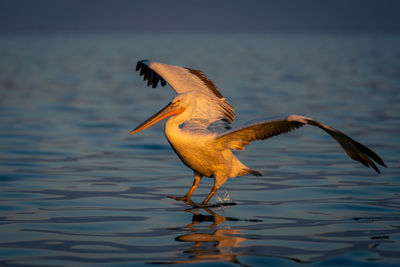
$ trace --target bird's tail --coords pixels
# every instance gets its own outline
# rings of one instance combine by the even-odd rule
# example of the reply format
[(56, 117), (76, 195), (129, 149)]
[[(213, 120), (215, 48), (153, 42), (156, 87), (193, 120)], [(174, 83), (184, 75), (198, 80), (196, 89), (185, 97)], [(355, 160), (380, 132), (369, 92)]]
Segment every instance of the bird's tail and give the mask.
[(236, 176), (241, 176), (247, 174), (251, 174), (255, 176), (263, 176), (263, 172), (257, 170), (253, 170), (248, 168), (245, 168), (241, 170)]
[(249, 173), (255, 176), (263, 176), (263, 172), (262, 172), (258, 170), (247, 169), (246, 172), (247, 173)]

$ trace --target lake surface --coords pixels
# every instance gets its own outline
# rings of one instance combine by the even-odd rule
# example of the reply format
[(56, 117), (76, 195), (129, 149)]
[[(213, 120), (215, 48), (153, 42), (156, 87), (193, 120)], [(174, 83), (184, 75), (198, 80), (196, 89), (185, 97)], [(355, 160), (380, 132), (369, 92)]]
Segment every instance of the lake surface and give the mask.
[[(399, 266), (400, 259), (400, 37), (387, 35), (210, 35), (177, 34), (173, 35), (122, 35), (95, 34), (91, 35), (17, 35), (0, 37), (0, 266), (124, 266), (158, 264), (211, 264), (229, 266), (303, 266), (305, 262), (312, 266)], [(315, 127), (308, 127), (260, 142), (255, 142), (237, 155), (249, 167), (264, 171), (264, 177), (244, 176), (229, 180), (211, 201), (237, 204), (210, 209), (193, 209), (183, 203), (170, 199), (165, 195), (183, 195), (192, 184), (193, 174), (175, 155), (163, 135), (163, 122), (131, 137), (129, 131), (164, 106), (174, 97), (173, 90), (166, 88), (150, 89), (133, 69), (139, 59), (149, 59), (203, 70), (236, 109), (236, 126), (251, 120), (278, 117), (293, 113), (308, 116), (341, 130), (378, 153), (390, 168), (382, 168), (380, 175), (347, 157), (333, 139)], [(212, 185), (212, 179), (204, 178), (192, 199), (199, 202), (207, 195)]]

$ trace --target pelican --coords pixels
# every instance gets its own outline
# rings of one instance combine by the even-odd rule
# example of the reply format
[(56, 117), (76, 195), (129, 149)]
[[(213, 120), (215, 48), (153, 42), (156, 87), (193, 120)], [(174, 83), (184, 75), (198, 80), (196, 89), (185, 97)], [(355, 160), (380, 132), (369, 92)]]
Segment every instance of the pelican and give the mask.
[[(169, 117), (165, 124), (165, 135), (172, 148), (183, 162), (194, 171), (194, 183), (184, 196), (167, 196), (194, 206), (198, 205), (205, 206), (218, 190), (228, 179), (247, 174), (261, 176), (262, 172), (251, 169), (237, 159), (232, 150), (241, 150), (253, 141), (266, 139), (298, 128), (306, 124), (318, 127), (334, 138), (351, 159), (358, 161), (380, 173), (374, 162), (386, 167), (385, 163), (375, 152), (341, 132), (316, 120), (300, 115), (290, 115), (285, 118), (270, 120), (263, 120), (246, 124), (231, 130), (231, 125), (235, 118), (235, 112), (233, 107), (222, 95), (217, 89), (213, 82), (206, 77), (203, 72), (193, 69), (146, 60), (137, 61), (136, 71), (140, 71), (148, 85), (154, 88), (160, 83), (164, 87), (167, 83), (173, 88), (177, 95), (168, 105), (135, 128), (129, 133), (133, 135), (160, 121)], [(214, 178), (214, 184), (208, 196), (199, 204), (192, 202), (191, 197), (203, 176)]]

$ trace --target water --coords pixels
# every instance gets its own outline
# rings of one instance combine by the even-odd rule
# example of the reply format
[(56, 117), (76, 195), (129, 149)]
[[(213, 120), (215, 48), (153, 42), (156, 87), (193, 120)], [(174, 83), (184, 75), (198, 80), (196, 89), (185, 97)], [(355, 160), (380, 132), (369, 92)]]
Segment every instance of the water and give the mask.
[[(372, 35), (356, 36), (321, 35), (103, 35), (22, 35), (0, 36), (0, 265), (78, 266), (82, 265), (117, 266), (168, 263), (198, 263), (251, 266), (284, 265), (298, 266), (303, 263), (316, 266), (392, 266), (400, 264), (400, 37)], [(222, 94), (236, 107), (238, 125), (252, 119), (273, 117), (294, 113), (309, 116), (341, 130), (375, 150), (389, 166), (379, 175), (348, 158), (331, 138), (313, 127), (305, 127), (301, 130), (250, 145), (237, 156), (250, 167), (264, 171), (264, 177), (245, 176), (228, 181), (211, 201), (222, 199), (238, 204), (210, 209), (194, 209), (164, 196), (184, 194), (192, 182), (192, 171), (182, 164), (169, 146), (162, 133), (162, 125), (154, 126), (135, 136), (129, 136), (129, 131), (166, 104), (175, 94), (167, 88), (153, 89), (147, 87), (134, 71), (137, 60), (146, 58), (203, 70), (216, 83)], [(193, 199), (198, 202), (205, 197), (212, 185), (212, 179), (203, 179)]]

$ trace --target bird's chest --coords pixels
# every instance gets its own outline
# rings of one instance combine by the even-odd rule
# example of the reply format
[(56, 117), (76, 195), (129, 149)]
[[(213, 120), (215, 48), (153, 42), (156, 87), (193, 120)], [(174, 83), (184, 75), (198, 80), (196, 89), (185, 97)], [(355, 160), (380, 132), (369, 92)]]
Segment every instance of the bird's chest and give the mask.
[(220, 152), (216, 150), (213, 144), (213, 137), (196, 133), (192, 133), (185, 131), (169, 131), (166, 129), (165, 133), (168, 140), (174, 150), (181, 160), (189, 167), (204, 176), (213, 176), (217, 167), (224, 164), (221, 161)]

